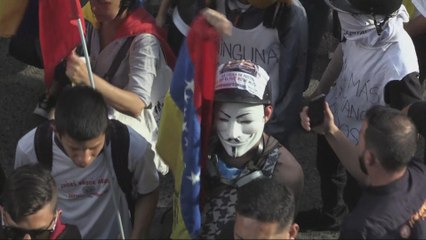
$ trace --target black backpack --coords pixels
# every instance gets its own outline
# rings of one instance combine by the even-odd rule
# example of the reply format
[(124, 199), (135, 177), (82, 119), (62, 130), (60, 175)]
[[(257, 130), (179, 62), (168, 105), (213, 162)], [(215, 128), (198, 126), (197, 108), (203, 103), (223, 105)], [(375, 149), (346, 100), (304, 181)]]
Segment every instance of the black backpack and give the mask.
[[(117, 181), (121, 189), (125, 194), (128, 205), (131, 215), (132, 224), (134, 219), (133, 215), (135, 204), (132, 192), (132, 181), (133, 173), (128, 168), (128, 155), (130, 140), (127, 126), (116, 120), (109, 120), (109, 125), (107, 131), (107, 141), (111, 141), (111, 151), (113, 166)], [(52, 135), (53, 131), (50, 121), (46, 121), (37, 127), (34, 137), (34, 146), (36, 155), (39, 163), (51, 172), (52, 168)]]

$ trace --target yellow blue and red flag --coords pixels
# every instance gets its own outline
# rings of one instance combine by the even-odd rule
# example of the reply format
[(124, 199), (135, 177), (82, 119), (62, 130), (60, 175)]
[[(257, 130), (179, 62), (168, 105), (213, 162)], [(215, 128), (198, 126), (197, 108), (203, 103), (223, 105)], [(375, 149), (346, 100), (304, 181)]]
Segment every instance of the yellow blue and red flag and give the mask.
[(170, 90), (165, 99), (165, 104), (163, 108), (159, 131), (159, 136), (157, 144), (157, 151), (170, 168), (175, 178), (175, 185), (173, 201), (174, 213), (172, 239), (179, 239), (198, 238), (201, 227), (201, 206), (200, 202), (201, 190), (201, 175), (207, 154), (207, 149), (212, 120), (215, 81), (216, 77), (219, 34), (203, 17), (199, 16), (193, 22), (189, 31), (188, 36), (181, 48), (176, 65)]

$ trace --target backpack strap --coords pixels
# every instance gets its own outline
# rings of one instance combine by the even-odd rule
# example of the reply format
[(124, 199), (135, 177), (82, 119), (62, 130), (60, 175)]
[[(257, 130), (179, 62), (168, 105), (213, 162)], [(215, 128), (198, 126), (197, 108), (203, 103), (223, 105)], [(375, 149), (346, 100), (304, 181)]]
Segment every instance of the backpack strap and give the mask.
[(132, 181), (133, 177), (133, 173), (129, 171), (128, 164), (128, 155), (130, 142), (130, 138), (128, 129), (127, 125), (124, 124), (116, 120), (110, 120), (109, 131), (109, 136), (111, 143), (111, 152), (113, 165), (117, 180), (118, 183), (121, 189), (125, 194), (128, 205), (131, 215), (132, 223), (134, 219), (133, 213), (134, 214), (135, 201), (132, 192), (133, 186)]
[(126, 39), (124, 43), (119, 50), (114, 58), (112, 63), (109, 69), (105, 75), (104, 74), (104, 79), (106, 79), (108, 81), (110, 81), (113, 77), (118, 69), (121, 63), (124, 59), (126, 55), (135, 36), (131, 36)]
[(51, 171), (52, 167), (52, 134), (53, 130), (51, 126), (51, 121), (46, 121), (37, 127), (35, 132), (34, 139), (34, 146), (37, 159), (40, 164), (41, 165), (50, 171)]

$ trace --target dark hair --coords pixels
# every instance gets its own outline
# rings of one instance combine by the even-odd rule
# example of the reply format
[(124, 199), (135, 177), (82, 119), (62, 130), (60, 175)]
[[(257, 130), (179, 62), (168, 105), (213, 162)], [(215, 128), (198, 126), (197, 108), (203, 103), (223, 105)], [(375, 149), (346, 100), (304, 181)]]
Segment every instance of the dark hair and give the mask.
[(397, 110), (387, 107), (377, 105), (370, 108), (366, 113), (366, 120), (368, 125), (365, 131), (365, 143), (367, 149), (373, 149), (382, 166), (389, 171), (394, 171), (405, 167), (415, 154), (417, 143), (416, 144), (417, 131), (410, 119)]
[(262, 222), (278, 222), (280, 229), (284, 228), (292, 223), (294, 219), (295, 209), (295, 201), (294, 196), (290, 190), (285, 186), (269, 178), (263, 178), (254, 180), (238, 189), (236, 211), (240, 215), (255, 219)]
[(2, 195), (3, 207), (15, 222), (21, 221), (23, 217), (34, 214), (51, 201), (54, 207), (52, 211), (56, 211), (57, 191), (55, 182), (49, 171), (38, 164), (27, 164), (29, 165), (24, 165), (14, 170), (7, 179), (4, 188)]
[(59, 134), (68, 134), (68, 136), (77, 141), (86, 141), (97, 137), (106, 132), (108, 124), (108, 113), (107, 106), (101, 94), (95, 90), (89, 87), (78, 86), (76, 87), (68, 88), (63, 91), (59, 97), (56, 105), (55, 114), (55, 121), (56, 129)]
[(125, 10), (132, 10), (137, 7), (138, 1), (139, 0), (121, 0), (120, 3), (120, 7), (119, 11), (117, 15), (117, 17), (121, 15)]

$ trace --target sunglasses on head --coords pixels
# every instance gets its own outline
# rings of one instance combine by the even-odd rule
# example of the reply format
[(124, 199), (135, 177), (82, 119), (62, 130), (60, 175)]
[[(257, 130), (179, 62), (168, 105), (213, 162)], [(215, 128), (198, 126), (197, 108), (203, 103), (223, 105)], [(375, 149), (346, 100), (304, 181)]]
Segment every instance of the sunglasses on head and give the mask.
[(3, 219), (3, 214), (1, 214), (2, 216), (2, 227), (4, 235), (7, 239), (23, 239), (25, 235), (29, 235), (32, 239), (49, 239), (52, 232), (55, 230), (56, 226), (57, 218), (57, 213), (51, 221), (48, 229), (39, 229), (29, 230), (16, 227), (6, 226)]

